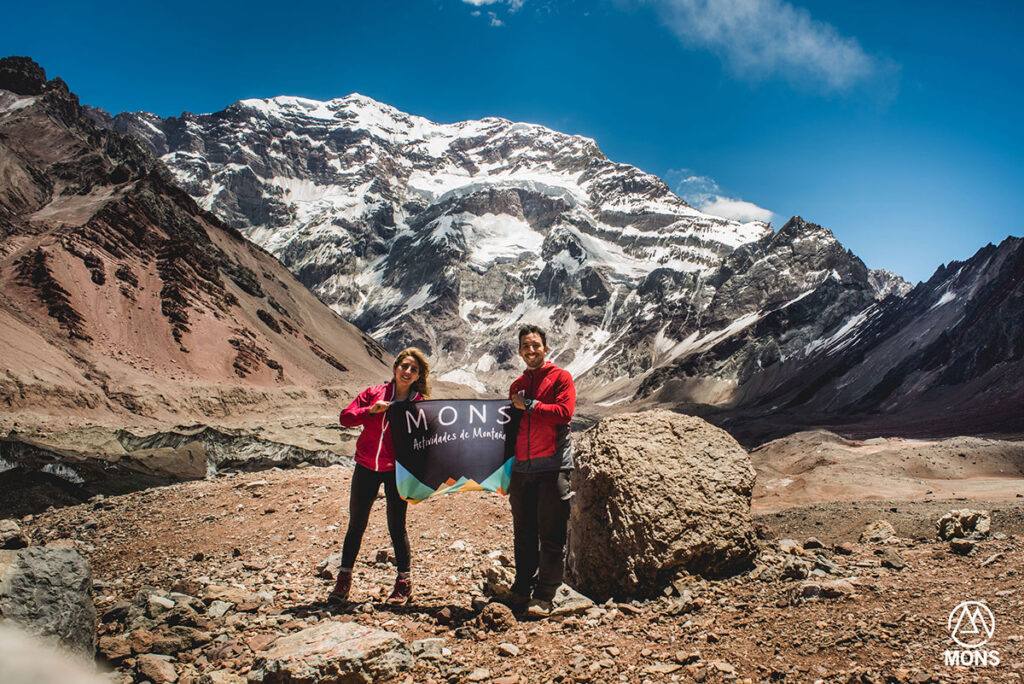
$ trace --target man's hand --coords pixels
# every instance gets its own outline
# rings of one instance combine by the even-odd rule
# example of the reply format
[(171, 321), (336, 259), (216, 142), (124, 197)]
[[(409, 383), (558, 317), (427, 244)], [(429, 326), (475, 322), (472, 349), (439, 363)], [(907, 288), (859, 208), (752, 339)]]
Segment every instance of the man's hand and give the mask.
[(520, 410), (526, 410), (525, 390), (520, 391), (512, 396), (512, 403), (514, 407)]
[(369, 408), (369, 414), (378, 414), (387, 410), (390, 406), (390, 402), (379, 400)]

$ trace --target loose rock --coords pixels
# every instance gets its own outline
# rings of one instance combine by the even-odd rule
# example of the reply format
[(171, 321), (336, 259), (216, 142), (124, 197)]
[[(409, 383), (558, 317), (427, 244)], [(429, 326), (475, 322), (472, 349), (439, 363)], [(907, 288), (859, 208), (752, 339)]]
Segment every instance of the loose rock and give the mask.
[(804, 548), (798, 541), (791, 539), (783, 539), (778, 541), (779, 552), (783, 554), (794, 555), (799, 556), (804, 555)]
[(150, 680), (154, 684), (169, 684), (177, 681), (177, 673), (173, 664), (166, 659), (154, 654), (145, 654), (139, 656), (137, 662), (137, 671), (142, 678)]
[(428, 638), (415, 641), (410, 644), (410, 650), (414, 657), (431, 660), (442, 660), (444, 657), (444, 640), (440, 638)]
[(293, 682), (315, 681), (324, 684), (347, 682), (371, 682), (395, 677), (413, 665), (414, 660), (405, 642), (393, 633), (348, 622), (326, 621), (294, 634), (279, 638), (270, 650), (264, 653), (249, 676), (249, 681), (265, 684), (287, 684)]
[(882, 543), (894, 537), (896, 533), (893, 527), (888, 521), (882, 520), (877, 520), (870, 523), (866, 526), (859, 539), (861, 543)]
[(981, 538), (988, 536), (991, 525), (991, 520), (988, 512), (968, 509), (953, 510), (944, 515), (936, 522), (937, 533), (939, 540), (947, 540), (964, 537)]
[(481, 626), (485, 629), (491, 631), (506, 631), (517, 626), (518, 623), (511, 609), (505, 605), (497, 602), (493, 602), (484, 606), (478, 619)]
[(903, 558), (895, 550), (890, 548), (891, 549), (885, 549), (881, 556), (881, 562), (882, 566), (898, 570), (904, 569), (907, 565)]
[(584, 613), (595, 607), (594, 601), (566, 585), (562, 583), (559, 587), (552, 601), (552, 616), (569, 616)]
[(0, 549), (19, 549), (27, 547), (30, 541), (17, 522), (11, 519), (0, 520)]
[(331, 580), (335, 579), (335, 574), (340, 566), (342, 554), (338, 553), (332, 555), (320, 562), (316, 569), (316, 576), (326, 579)]
[(755, 521), (753, 524), (753, 528), (756, 535), (759, 540), (769, 541), (776, 539), (776, 534), (772, 527), (760, 521)]
[(799, 579), (804, 579), (808, 577), (813, 566), (807, 561), (793, 557), (787, 557), (783, 563), (782, 574), (782, 578)]
[(975, 542), (969, 539), (954, 538), (950, 542), (950, 551), (959, 555), (968, 555), (975, 549)]

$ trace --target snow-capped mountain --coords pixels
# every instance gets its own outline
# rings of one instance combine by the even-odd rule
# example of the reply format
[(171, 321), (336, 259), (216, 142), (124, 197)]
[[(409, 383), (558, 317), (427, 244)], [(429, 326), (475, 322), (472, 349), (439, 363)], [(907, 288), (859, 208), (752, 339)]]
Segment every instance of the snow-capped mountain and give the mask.
[(742, 332), (767, 312), (784, 309), (825, 287), (824, 310), (794, 320), (789, 340), (775, 340), (768, 351), (739, 343), (721, 382), (706, 398), (726, 398), (745, 368), (770, 362), (772, 354), (789, 357), (887, 292), (885, 278), (877, 279), (826, 230), (798, 219), (776, 234), (767, 224), (738, 222), (703, 214), (676, 197), (661, 180), (634, 167), (609, 161), (591, 139), (497, 118), (438, 125), (359, 95), (323, 102), (291, 97), (241, 101), (216, 114), (165, 119), (144, 113), (119, 115), (106, 125), (140, 136), (167, 164), (181, 185), (202, 204), (272, 253), (330, 306), (393, 350), (412, 343), (429, 350), (445, 378), (500, 392), (516, 368), (514, 327), (526, 322), (550, 328), (554, 360), (572, 371), (598, 402), (626, 399), (644, 374)]

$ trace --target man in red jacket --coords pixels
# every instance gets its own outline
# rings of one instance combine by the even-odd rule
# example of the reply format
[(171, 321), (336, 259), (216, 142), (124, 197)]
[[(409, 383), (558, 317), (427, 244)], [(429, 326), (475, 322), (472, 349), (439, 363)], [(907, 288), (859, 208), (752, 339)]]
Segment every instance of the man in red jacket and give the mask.
[(572, 445), (569, 425), (575, 408), (576, 392), (570, 373), (545, 360), (548, 350), (545, 331), (530, 324), (519, 330), (519, 353), (528, 368), (510, 387), (510, 397), (514, 407), (523, 411), (515, 440), (515, 456), (509, 489), (510, 503), (513, 519), (516, 578), (511, 590), (519, 599), (519, 607), (525, 605), (527, 614), (536, 617), (544, 617), (550, 614), (555, 593), (562, 580), (570, 496), (569, 472), (573, 469)]

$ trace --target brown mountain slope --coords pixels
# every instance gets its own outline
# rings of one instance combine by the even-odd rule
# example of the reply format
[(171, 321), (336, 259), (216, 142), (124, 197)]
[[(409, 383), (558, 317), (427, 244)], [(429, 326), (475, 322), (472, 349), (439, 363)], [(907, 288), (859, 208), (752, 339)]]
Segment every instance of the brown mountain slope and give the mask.
[(269, 255), (201, 208), (171, 182), (165, 168), (131, 139), (95, 128), (61, 80), (46, 81), (43, 70), (25, 58), (0, 59), (0, 406), (0, 428), (69, 427), (92, 422), (120, 426), (281, 422), (291, 416), (334, 413), (338, 405), (368, 382), (388, 377), (380, 347), (321, 303)]

